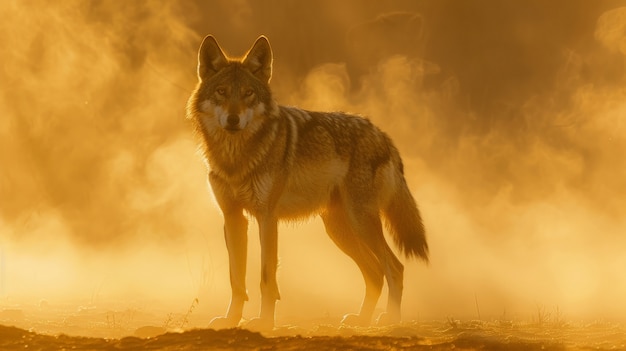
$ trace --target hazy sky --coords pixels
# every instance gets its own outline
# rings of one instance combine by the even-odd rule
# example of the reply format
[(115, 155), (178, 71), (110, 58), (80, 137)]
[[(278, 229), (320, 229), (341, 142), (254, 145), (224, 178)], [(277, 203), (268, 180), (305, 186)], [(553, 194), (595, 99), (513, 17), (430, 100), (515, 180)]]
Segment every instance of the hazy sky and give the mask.
[[(437, 318), (453, 315), (475, 318), (477, 299), (484, 315), (512, 314), (528, 319), (538, 305), (559, 309), (571, 317), (614, 318), (626, 315), (626, 236), (626, 1), (541, 0), (403, 1), (206, 1), (168, 2), (66, 1), (59, 3), (8, 0), (0, 3), (0, 242), (2, 257), (0, 304), (30, 299), (124, 300), (139, 301), (144, 298), (185, 305), (197, 296), (205, 314), (222, 313), (228, 301), (227, 265), (220, 212), (213, 203), (206, 182), (206, 172), (184, 112), (186, 100), (195, 84), (196, 52), (204, 35), (213, 34), (229, 54), (242, 56), (260, 34), (267, 34), (274, 51), (273, 90), (279, 103), (320, 110), (343, 110), (367, 116), (394, 139), (405, 161), (407, 178), (424, 216), (432, 257), (431, 266), (406, 261), (404, 318)], [(277, 310), (278, 319), (317, 317), (323, 312), (335, 315), (357, 310), (364, 289), (357, 267), (328, 241), (318, 218), (302, 224), (281, 227), (279, 283), (283, 298)], [(258, 303), (258, 239), (252, 224), (248, 281), (251, 303), (245, 314), (254, 316)]]

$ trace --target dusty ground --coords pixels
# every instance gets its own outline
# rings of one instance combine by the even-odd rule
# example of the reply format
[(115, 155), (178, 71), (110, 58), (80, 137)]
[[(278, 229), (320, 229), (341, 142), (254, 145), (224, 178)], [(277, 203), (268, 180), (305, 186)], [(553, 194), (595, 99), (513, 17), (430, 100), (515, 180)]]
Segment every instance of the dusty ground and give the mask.
[(135, 329), (134, 335), (116, 338), (73, 336), (62, 334), (46, 334), (8, 326), (0, 326), (0, 350), (208, 350), (401, 350), (405, 349), (424, 350), (615, 350), (626, 349), (626, 331), (622, 325), (609, 323), (595, 323), (576, 326), (565, 323), (526, 324), (502, 321), (491, 322), (446, 320), (429, 322), (407, 322), (397, 326), (381, 328), (351, 328), (328, 325), (320, 325), (307, 329), (291, 326), (280, 327), (270, 334), (262, 334), (240, 329), (218, 331), (207, 329), (195, 329), (171, 332), (161, 327), (146, 326)]
[(209, 314), (198, 311), (198, 301), (194, 300), (186, 312), (177, 314), (152, 309), (100, 307), (91, 305), (52, 304), (42, 301), (36, 305), (18, 304), (0, 306), (0, 350), (275, 350), (401, 350), (405, 349), (430, 350), (626, 350), (626, 325), (613, 322), (568, 322), (560, 312), (549, 313), (542, 309), (529, 322), (502, 317), (492, 320), (470, 320), (462, 321), (452, 318), (430, 321), (407, 321), (395, 326), (362, 328), (340, 326), (338, 316), (289, 324), (281, 324), (270, 333), (257, 333), (242, 329), (215, 331), (206, 328), (210, 319)]

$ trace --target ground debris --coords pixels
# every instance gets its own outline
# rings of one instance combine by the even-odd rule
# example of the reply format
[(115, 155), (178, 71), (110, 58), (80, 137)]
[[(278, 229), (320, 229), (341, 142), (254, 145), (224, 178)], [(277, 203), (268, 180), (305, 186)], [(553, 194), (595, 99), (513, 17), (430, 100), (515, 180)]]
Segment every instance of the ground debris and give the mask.
[[(0, 325), (0, 350), (138, 350), (231, 350), (372, 350), (511, 350), (515, 351), (536, 350), (556, 350), (620, 349), (625, 344), (626, 338), (621, 327), (604, 328), (604, 339), (600, 336), (602, 328), (576, 328), (548, 330), (521, 326), (514, 328), (501, 328), (495, 323), (485, 323), (481, 326), (459, 323), (455, 329), (446, 328), (443, 323), (407, 324), (400, 327), (351, 329), (349, 336), (341, 331), (333, 331), (331, 327), (326, 327), (328, 335), (322, 335), (318, 328), (312, 333), (306, 333), (303, 329), (286, 328), (275, 334), (263, 334), (243, 329), (214, 330), (210, 329), (195, 329), (179, 332), (170, 332), (146, 338), (131, 336), (109, 339), (105, 338), (41, 334), (23, 329)], [(288, 334), (288, 330), (302, 334)]]

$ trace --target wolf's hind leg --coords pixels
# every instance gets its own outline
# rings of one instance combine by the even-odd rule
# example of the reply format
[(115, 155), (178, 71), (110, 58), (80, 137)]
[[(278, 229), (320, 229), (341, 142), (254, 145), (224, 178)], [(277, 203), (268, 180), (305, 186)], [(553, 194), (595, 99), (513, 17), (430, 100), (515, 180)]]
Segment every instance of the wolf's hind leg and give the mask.
[(399, 323), (401, 316), (400, 310), (403, 288), (403, 272), (404, 268), (402, 264), (395, 255), (385, 240), (382, 228), (382, 223), (378, 211), (369, 210), (365, 207), (354, 206), (351, 217), (353, 220), (353, 230), (360, 239), (366, 246), (369, 252), (373, 254), (374, 258), (369, 258), (378, 263), (384, 273), (389, 288), (387, 310), (377, 320), (377, 324), (390, 324)]
[(384, 236), (379, 211), (372, 210), (367, 206), (360, 206), (356, 204), (350, 208), (353, 210), (350, 217), (353, 219), (353, 230), (370, 251), (375, 256), (374, 260), (381, 266), (388, 285), (388, 295), (387, 310), (377, 320), (377, 324), (392, 324), (400, 322), (401, 314), (401, 302), (403, 290), (403, 276), (404, 266), (395, 255), (387, 243)]
[(384, 250), (382, 253), (383, 257), (381, 260), (383, 263), (385, 274), (389, 290), (388, 291), (388, 299), (386, 312), (380, 315), (377, 321), (377, 325), (382, 325), (399, 323), (401, 318), (401, 304), (403, 289), (403, 275), (404, 267), (396, 256), (386, 242), (384, 242)]
[(342, 324), (368, 326), (369, 325), (376, 305), (382, 290), (384, 270), (379, 261), (363, 240), (361, 236), (356, 234), (351, 225), (347, 212), (339, 196), (335, 197), (327, 209), (321, 216), (328, 234), (335, 244), (345, 253), (353, 259), (358, 266), (362, 273), (365, 281), (366, 289), (365, 296), (358, 314), (348, 314), (342, 319)]
[(378, 324), (386, 324), (399, 323), (401, 316), (401, 303), (403, 288), (403, 274), (404, 268), (387, 243), (384, 236), (381, 216), (379, 195), (373, 181), (366, 172), (356, 173), (353, 178), (355, 180), (348, 185), (345, 207), (352, 231), (359, 242), (361, 242), (374, 257), (369, 259), (378, 263), (383, 272), (388, 284), (389, 290), (387, 310), (378, 320)]

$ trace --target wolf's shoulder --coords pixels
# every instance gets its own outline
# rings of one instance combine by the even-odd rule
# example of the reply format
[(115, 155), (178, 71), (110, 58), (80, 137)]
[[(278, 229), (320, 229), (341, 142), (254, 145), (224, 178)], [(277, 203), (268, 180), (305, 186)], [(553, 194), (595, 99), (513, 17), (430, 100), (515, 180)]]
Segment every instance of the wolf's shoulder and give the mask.
[(355, 114), (338, 111), (328, 112), (313, 111), (291, 106), (281, 106), (278, 107), (282, 116), (292, 119), (298, 124), (320, 125), (325, 127), (344, 128), (355, 129), (353, 128), (373, 127), (373, 125), (368, 118)]

